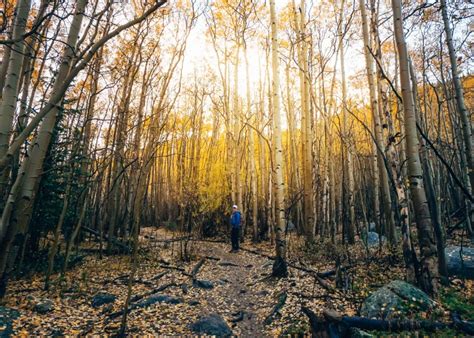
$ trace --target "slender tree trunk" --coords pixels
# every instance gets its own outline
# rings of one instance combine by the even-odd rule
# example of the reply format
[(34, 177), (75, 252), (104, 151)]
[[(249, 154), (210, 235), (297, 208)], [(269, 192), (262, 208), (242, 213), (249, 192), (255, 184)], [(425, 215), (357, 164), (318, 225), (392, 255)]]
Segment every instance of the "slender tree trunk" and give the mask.
[(446, 42), (448, 47), (451, 70), (455, 93), (455, 98), (458, 112), (461, 120), (463, 140), (464, 140), (464, 150), (467, 163), (467, 169), (471, 187), (471, 194), (474, 186), (474, 158), (472, 134), (472, 120), (470, 117), (465, 104), (462, 84), (459, 75), (457, 67), (457, 60), (453, 42), (453, 35), (449, 20), (446, 0), (440, 0), (445, 33), (446, 33)]
[(403, 104), (405, 119), (405, 129), (406, 135), (405, 139), (407, 152), (408, 170), (408, 175), (410, 191), (413, 204), (420, 248), (420, 270), (419, 283), (423, 290), (428, 293), (437, 296), (439, 280), (436, 247), (431, 217), (424, 188), (423, 175), (419, 152), (419, 145), (417, 133), (416, 122), (415, 105), (410, 82), (408, 52), (403, 30), (403, 20), (400, 0), (392, 0), (392, 4), (394, 25), (394, 29), (397, 45), (400, 68), (400, 80), (402, 92)]
[(277, 18), (275, 12), (275, 0), (270, 0), (271, 39), (272, 73), (273, 128), (274, 146), (274, 154), (275, 162), (273, 166), (274, 176), (276, 181), (274, 185), (275, 191), (276, 224), (275, 229), (276, 259), (273, 268), (272, 275), (276, 277), (286, 277), (288, 274), (286, 259), (285, 218), (284, 194), (283, 166), (283, 152), (281, 135), (280, 98), (280, 87), (277, 30)]
[[(29, 12), (31, 5), (31, 0), (19, 0), (16, 7), (16, 16), (13, 25), (13, 29), (12, 38), (19, 41), (14, 43), (11, 47), (3, 47), (9, 50), (4, 55), (3, 61), (8, 65), (4, 86), (0, 87), (2, 91), (2, 97), (0, 103), (0, 159), (7, 153), (11, 136), (13, 129), (13, 120), (16, 107), (19, 88), (25, 43), (21, 37), (25, 32)], [(9, 167), (0, 169), (0, 199), (3, 199), (8, 183)], [(0, 242), (2, 237), (2, 230), (0, 227)], [(5, 58), (9, 57), (8, 62)], [(0, 202), (0, 207), (3, 205)]]
[(298, 54), (301, 100), (302, 112), (302, 121), (301, 125), (302, 133), (302, 165), (303, 187), (304, 227), (303, 225), (304, 234), (309, 241), (313, 240), (314, 212), (313, 179), (312, 169), (313, 165), (312, 154), (312, 130), (310, 104), (310, 89), (307, 54), (308, 52), (308, 44), (305, 31), (306, 21), (306, 11), (305, 0), (301, 0), (299, 11), (299, 20), (294, 20), (297, 28), (299, 37)]
[(345, 162), (343, 165), (343, 169), (345, 173), (343, 177), (348, 180), (342, 184), (346, 186), (347, 200), (347, 204), (349, 208), (349, 218), (344, 217), (342, 222), (346, 222), (345, 227), (346, 233), (344, 234), (347, 238), (349, 244), (355, 244), (355, 218), (354, 195), (354, 180), (352, 158), (352, 140), (349, 139), (347, 108), (347, 93), (345, 73), (344, 50), (343, 41), (344, 43), (344, 36), (342, 28), (343, 24), (345, 0), (341, 0), (341, 5), (338, 31), (339, 39), (339, 51), (341, 71), (342, 95), (342, 138), (343, 142), (342, 146), (345, 152)]
[[(256, 121), (255, 117), (250, 119), (252, 127), (248, 128), (249, 138), (249, 163), (250, 177), (251, 193), (252, 215), (253, 236), (253, 240), (256, 241), (258, 240), (258, 207), (257, 184), (256, 170), (255, 159), (255, 139), (254, 135), (255, 133), (253, 129), (256, 127)], [(251, 112), (251, 100), (250, 85), (249, 66), (247, 48), (247, 44), (244, 40), (244, 52), (246, 71), (246, 88), (247, 116), (250, 117), (256, 115)]]
[[(443, 278), (443, 282), (449, 282), (446, 261), (444, 238), (444, 232), (438, 216), (439, 212), (431, 171), (431, 167), (426, 144), (424, 140), (419, 136), (419, 141), (421, 145), (420, 154), (420, 158), (422, 162), (422, 166), (424, 177), (423, 177), (426, 182), (426, 192), (429, 209), (433, 226), (434, 233), (436, 241), (438, 264), (438, 269), (440, 274)], [(409, 64), (410, 77), (414, 102), (418, 102), (418, 93), (417, 82), (411, 61), (410, 59)], [(417, 123), (421, 126), (420, 120), (420, 114), (415, 104), (415, 111)]]

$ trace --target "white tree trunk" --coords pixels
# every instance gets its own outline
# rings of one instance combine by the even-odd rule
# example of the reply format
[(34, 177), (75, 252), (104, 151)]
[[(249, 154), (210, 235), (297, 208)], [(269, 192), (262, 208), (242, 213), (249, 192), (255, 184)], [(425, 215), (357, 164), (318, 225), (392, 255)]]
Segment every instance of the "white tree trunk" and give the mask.
[[(16, 107), (17, 101), (21, 70), (23, 62), (23, 53), (25, 46), (25, 42), (21, 38), (25, 31), (26, 26), (31, 4), (31, 0), (21, 0), (17, 2), (15, 22), (14, 22), (12, 38), (19, 41), (10, 46), (3, 47), (11, 49), (9, 53), (5, 53), (4, 56), (9, 56), (9, 60), (3, 60), (3, 62), (7, 62), (8, 66), (5, 81), (2, 92), (2, 97), (0, 103), (0, 159), (7, 153), (11, 135), (13, 131), (13, 120)], [(7, 185), (8, 173), (4, 174), (5, 167), (0, 170), (0, 198), (2, 198)], [(26, 83), (25, 86), (30, 85)]]
[(405, 128), (406, 134), (405, 138), (407, 154), (409, 186), (414, 209), (415, 217), (418, 233), (418, 238), (420, 249), (420, 274), (418, 282), (424, 291), (433, 295), (437, 295), (438, 289), (439, 279), (436, 248), (432, 223), (424, 187), (422, 166), (420, 161), (419, 146), (416, 124), (415, 104), (411, 89), (409, 69), (408, 52), (403, 30), (403, 20), (400, 0), (392, 0), (392, 4), (395, 36), (397, 45), (400, 68), (400, 82), (401, 86), (405, 121)]
[(275, 161), (273, 168), (275, 180), (275, 212), (276, 222), (275, 231), (276, 253), (277, 257), (273, 266), (273, 275), (281, 277), (287, 276), (286, 251), (285, 226), (284, 186), (283, 173), (283, 153), (281, 131), (280, 100), (280, 89), (279, 68), (278, 51), (277, 28), (277, 18), (275, 12), (275, 0), (270, 0), (271, 39), (272, 63), (272, 94), (273, 116), (274, 157)]

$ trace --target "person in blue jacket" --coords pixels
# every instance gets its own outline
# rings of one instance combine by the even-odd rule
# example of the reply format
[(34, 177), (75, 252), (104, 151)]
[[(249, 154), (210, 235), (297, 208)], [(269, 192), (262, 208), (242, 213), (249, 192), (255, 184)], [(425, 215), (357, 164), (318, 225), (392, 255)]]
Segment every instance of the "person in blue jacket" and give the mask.
[(239, 210), (238, 209), (237, 205), (233, 205), (232, 212), (232, 214), (230, 218), (231, 228), (231, 236), (232, 250), (229, 252), (237, 252), (239, 249), (239, 234), (241, 222), (241, 214)]

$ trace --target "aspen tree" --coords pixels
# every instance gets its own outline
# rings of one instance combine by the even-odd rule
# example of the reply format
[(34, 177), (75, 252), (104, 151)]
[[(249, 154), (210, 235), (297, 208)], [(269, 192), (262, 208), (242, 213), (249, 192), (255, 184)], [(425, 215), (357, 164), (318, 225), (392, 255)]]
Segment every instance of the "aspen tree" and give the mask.
[[(376, 81), (373, 60), (370, 53), (371, 49), (367, 17), (364, 0), (359, 1), (362, 19), (362, 24), (364, 47), (364, 52), (366, 64), (366, 70), (368, 81), (372, 115), (373, 121), (375, 138), (374, 143), (374, 161), (373, 161), (375, 193), (375, 203), (378, 203), (379, 185), (381, 185), (382, 197), (384, 212), (385, 216), (390, 215), (391, 211), (390, 198), (390, 191), (387, 174), (384, 163), (384, 157), (383, 138), (380, 118), (379, 105), (376, 88)], [(376, 224), (380, 223), (378, 204), (375, 209)], [(385, 233), (386, 229), (381, 229)]]
[(349, 217), (346, 221), (345, 227), (345, 235), (347, 236), (349, 244), (355, 244), (355, 232), (354, 228), (355, 224), (354, 188), (354, 179), (352, 159), (352, 142), (349, 138), (347, 108), (347, 89), (345, 72), (344, 49), (344, 41), (343, 24), (345, 0), (341, 0), (340, 14), (338, 27), (339, 43), (339, 51), (341, 72), (342, 94), (342, 140), (344, 144), (342, 146), (345, 151), (345, 162), (343, 166), (344, 173), (343, 177), (347, 179), (346, 191), (347, 195), (347, 202), (349, 210)]
[(278, 40), (277, 36), (278, 32), (277, 19), (275, 11), (275, 0), (270, 0), (271, 39), (272, 83), (273, 132), (274, 144), (274, 156), (275, 162), (273, 166), (275, 181), (275, 215), (276, 219), (275, 232), (276, 258), (273, 267), (272, 275), (276, 277), (286, 277), (288, 273), (287, 268), (286, 258), (285, 219), (284, 198), (283, 194), (284, 190), (283, 169), (283, 152), (281, 136), (280, 98), (280, 88), (278, 50)]
[[(0, 91), (2, 91), (2, 96), (0, 100), (0, 158), (2, 158), (7, 152), (13, 128), (12, 124), (17, 102), (17, 98), (21, 74), (21, 70), (23, 62), (23, 57), (25, 46), (25, 42), (21, 37), (25, 32), (29, 11), (30, 13), (31, 0), (18, 0), (16, 8), (16, 14), (13, 26), (12, 39), (19, 40), (11, 46), (7, 46), (8, 51), (2, 57), (9, 57), (8, 61), (3, 59), (4, 64), (8, 65), (7, 69), (4, 86), (0, 87)], [(7, 187), (8, 177), (8, 171), (4, 168), (0, 168), (0, 199), (2, 199)]]
[[(0, 242), (2, 245), (0, 261), (0, 276), (4, 273), (7, 256), (11, 253), (10, 249), (14, 239), (18, 233), (24, 235), (27, 229), (32, 213), (33, 204), (40, 180), (43, 164), (51, 139), (52, 131), (55, 126), (59, 111), (59, 107), (54, 107), (45, 118), (39, 129), (38, 134), (31, 145), (29, 151), (29, 155), (23, 162), (16, 180), (12, 187), (7, 205), (3, 211), (0, 227)], [(86, 5), (88, 0), (79, 0), (76, 6), (75, 12), (68, 35), (67, 41), (56, 78), (53, 86), (52, 95), (60, 88), (70, 69), (75, 53), (77, 43)], [(6, 237), (2, 236), (1, 229), (7, 229)], [(16, 198), (19, 193), (19, 197), (18, 202)]]
[[(386, 226), (384, 231), (393, 246), (396, 242), (396, 237), (394, 220), (394, 216), (392, 210), (392, 201), (389, 181), (388, 170), (389, 164), (384, 155), (392, 156), (388, 154), (392, 150), (389, 146), (385, 146), (390, 142), (384, 142), (383, 133), (384, 125), (393, 136), (391, 125), (392, 125), (390, 116), (384, 117), (385, 100), (382, 91), (382, 76), (380, 67), (378, 65), (374, 74), (375, 92), (377, 96), (378, 114), (378, 125), (375, 119), (375, 133), (379, 149), (378, 156), (378, 162), (381, 180), (383, 209), (385, 222)], [(374, 58), (381, 64), (381, 49), (378, 31), (378, 12), (376, 8), (375, 0), (371, 0), (371, 24), (371, 37), (373, 41), (374, 51), (370, 54), (375, 54)]]
[(467, 166), (466, 170), (470, 181), (471, 195), (474, 184), (474, 153), (472, 135), (472, 120), (470, 117), (464, 101), (464, 95), (457, 64), (457, 59), (453, 41), (453, 33), (450, 25), (446, 0), (440, 0), (440, 4), (446, 38), (446, 43), (448, 47), (452, 79), (454, 87), (456, 104), (458, 113), (461, 120), (464, 150), (466, 158)]
[[(306, 11), (305, 0), (301, 0), (300, 6), (298, 11), (293, 1), (295, 27), (297, 30), (298, 42), (297, 46), (300, 87), (302, 114), (301, 126), (302, 132), (302, 164), (304, 212), (304, 221), (303, 228), (305, 236), (311, 241), (313, 239), (314, 215), (313, 172), (312, 171), (313, 164), (312, 153), (312, 129), (310, 105), (310, 85), (307, 56), (308, 52), (308, 42), (305, 30), (306, 24)], [(299, 11), (299, 17), (297, 13)]]
[(248, 128), (249, 138), (249, 156), (251, 193), (252, 215), (253, 236), (253, 240), (256, 241), (258, 240), (258, 207), (257, 184), (256, 170), (255, 159), (255, 132), (253, 129), (256, 124), (255, 114), (252, 113), (251, 108), (250, 78), (249, 75), (249, 66), (247, 48), (247, 43), (244, 39), (244, 51), (246, 74), (246, 88), (247, 116), (249, 116), (252, 127)]
[(420, 249), (420, 275), (418, 281), (423, 290), (432, 295), (437, 295), (439, 279), (436, 252), (436, 248), (432, 223), (423, 182), (423, 174), (419, 152), (419, 144), (416, 125), (415, 104), (411, 88), (409, 69), (408, 51), (403, 30), (403, 20), (400, 0), (392, 0), (392, 5), (395, 37), (397, 45), (400, 70), (400, 81), (402, 92), (406, 138), (405, 136), (408, 166), (408, 175), (410, 192), (413, 203), (415, 217), (418, 233), (418, 238)]

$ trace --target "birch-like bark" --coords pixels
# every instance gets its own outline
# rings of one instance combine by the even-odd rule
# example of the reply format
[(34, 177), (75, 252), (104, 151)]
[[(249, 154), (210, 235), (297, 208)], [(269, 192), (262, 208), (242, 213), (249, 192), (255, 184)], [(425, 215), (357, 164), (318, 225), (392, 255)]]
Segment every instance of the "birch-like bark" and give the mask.
[(339, 41), (339, 51), (341, 71), (342, 95), (342, 124), (343, 144), (342, 146), (345, 151), (345, 162), (343, 165), (343, 169), (345, 173), (343, 177), (347, 179), (347, 182), (343, 182), (343, 184), (347, 183), (346, 189), (347, 197), (347, 204), (349, 208), (349, 218), (345, 220), (346, 216), (342, 220), (346, 222), (344, 229), (345, 228), (347, 239), (349, 244), (355, 244), (355, 217), (354, 194), (354, 179), (352, 159), (352, 142), (349, 138), (347, 108), (347, 91), (345, 71), (344, 50), (343, 41), (344, 43), (344, 36), (342, 28), (343, 24), (345, 0), (341, 0), (341, 5), (338, 29)]
[(303, 191), (304, 223), (303, 228), (306, 238), (311, 241), (313, 239), (314, 213), (313, 179), (312, 170), (313, 165), (312, 152), (312, 133), (311, 120), (309, 83), (308, 62), (307, 58), (308, 48), (308, 44), (305, 32), (306, 21), (305, 16), (306, 11), (305, 0), (301, 0), (299, 11), (299, 21), (296, 8), (294, 10), (295, 14), (294, 19), (298, 35), (299, 42), (297, 47), (298, 55), (302, 116), (302, 122), (301, 126), (302, 132), (302, 164), (303, 186)]
[(472, 135), (472, 120), (466, 107), (464, 100), (463, 88), (461, 82), (457, 65), (457, 60), (453, 42), (453, 33), (449, 21), (446, 0), (440, 0), (445, 33), (446, 33), (446, 41), (448, 48), (452, 78), (454, 86), (457, 109), (461, 120), (463, 140), (464, 140), (464, 150), (467, 163), (467, 169), (471, 187), (471, 195), (472, 193), (472, 187), (474, 187), (474, 153)]
[(275, 12), (275, 0), (270, 0), (271, 39), (272, 73), (272, 92), (273, 120), (274, 156), (275, 162), (273, 166), (275, 182), (275, 209), (276, 224), (275, 229), (276, 259), (273, 268), (272, 275), (278, 277), (286, 277), (288, 273), (286, 259), (285, 219), (284, 192), (283, 167), (283, 153), (281, 133), (280, 100), (280, 81), (278, 53), (277, 22), (277, 18)]
[[(30, 13), (31, 0), (21, 0), (17, 2), (16, 12), (16, 16), (14, 21), (12, 37), (15, 40), (20, 40), (9, 47), (3, 47), (10, 49), (3, 57), (9, 56), (9, 60), (3, 62), (8, 62), (8, 66), (5, 81), (2, 92), (2, 97), (0, 103), (0, 159), (7, 153), (11, 136), (13, 131), (13, 120), (16, 107), (20, 80), (20, 75), (23, 62), (23, 57), (25, 46), (24, 40), (19, 38), (25, 33), (29, 11)], [(7, 187), (8, 177), (8, 168), (0, 168), (0, 198), (2, 198)]]
[(87, 66), (89, 62), (103, 45), (118, 35), (123, 31), (144, 20), (161, 7), (167, 3), (167, 0), (159, 0), (139, 16), (128, 22), (117, 27), (116, 29), (105, 35), (96, 42), (90, 46), (87, 53), (83, 55), (78, 63), (72, 68), (56, 91), (52, 94), (47, 102), (37, 114), (31, 120), (21, 133), (15, 138), (9, 147), (7, 152), (4, 156), (0, 157), (0, 170), (4, 169), (9, 161), (23, 144), (33, 131), (51, 111), (53, 109), (60, 103), (70, 84), (81, 71)]
[[(255, 132), (252, 128), (248, 128), (249, 138), (249, 163), (250, 177), (251, 193), (252, 215), (253, 236), (253, 240), (256, 241), (258, 240), (258, 207), (257, 184), (256, 170), (255, 159)], [(244, 40), (244, 53), (246, 70), (246, 88), (247, 116), (252, 117), (250, 120), (252, 127), (256, 127), (256, 120), (251, 110), (251, 95), (250, 88), (249, 65), (247, 49), (247, 44)]]
[[(59, 111), (59, 106), (54, 106), (45, 117), (44, 121), (41, 125), (37, 135), (29, 148), (29, 156), (25, 158), (22, 164), (16, 180), (12, 188), (0, 222), (0, 248), (0, 276), (4, 273), (6, 260), (10, 253), (10, 249), (14, 239), (18, 233), (23, 234), (26, 232), (32, 213), (33, 206), (37, 191), (41, 178), (44, 160), (49, 147), (53, 130), (55, 126)], [(52, 90), (53, 97), (60, 89), (70, 70), (71, 65), (75, 56), (76, 47), (87, 1), (88, 0), (79, 0), (76, 6), (75, 13), (73, 18), (57, 75)]]
[(409, 186), (412, 200), (417, 228), (418, 239), (420, 248), (420, 274), (418, 280), (420, 287), (426, 292), (432, 295), (437, 295), (439, 281), (436, 246), (433, 231), (433, 227), (425, 191), (423, 179), (423, 173), (420, 159), (418, 138), (416, 124), (415, 104), (410, 81), (408, 52), (403, 29), (403, 20), (400, 0), (392, 0), (392, 4), (394, 28), (397, 46), (400, 70), (400, 82), (401, 86), (405, 121), (405, 129), (406, 135), (405, 139), (407, 154)]

